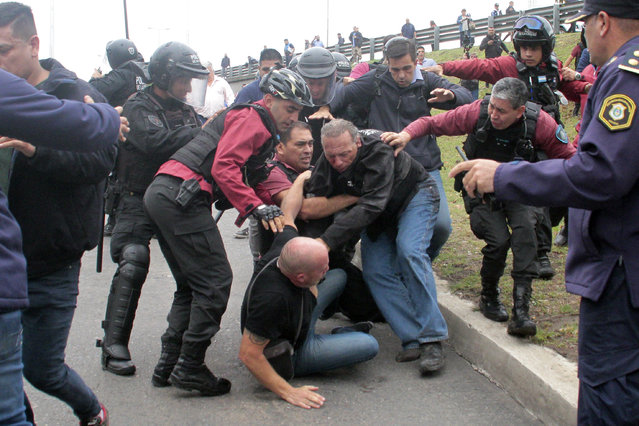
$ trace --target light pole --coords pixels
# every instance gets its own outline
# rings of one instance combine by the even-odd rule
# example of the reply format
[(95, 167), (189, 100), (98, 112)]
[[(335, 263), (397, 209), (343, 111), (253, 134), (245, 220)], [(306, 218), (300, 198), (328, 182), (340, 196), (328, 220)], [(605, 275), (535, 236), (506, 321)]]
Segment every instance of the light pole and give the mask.
[(326, 13), (327, 27), (326, 32), (327, 30), (326, 37), (325, 41), (326, 43), (327, 48), (329, 44), (329, 6), (330, 0), (326, 0)]
[(129, 39), (128, 18), (127, 7), (127, 1), (125, 0), (123, 0), (124, 16), (125, 31), (126, 39)]

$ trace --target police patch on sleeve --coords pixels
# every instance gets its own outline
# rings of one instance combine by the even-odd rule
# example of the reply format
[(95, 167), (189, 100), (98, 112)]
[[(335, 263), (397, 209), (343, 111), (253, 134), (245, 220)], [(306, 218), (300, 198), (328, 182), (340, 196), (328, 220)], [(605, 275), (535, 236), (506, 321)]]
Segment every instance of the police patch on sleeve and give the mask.
[(557, 127), (556, 134), (556, 138), (561, 142), (565, 144), (569, 143), (569, 139), (567, 133), (562, 125), (558, 125)]
[(630, 127), (632, 124), (636, 108), (635, 102), (627, 96), (622, 94), (615, 94), (606, 98), (603, 103), (598, 115), (599, 120), (611, 131), (617, 131), (624, 130)]
[(151, 124), (161, 128), (164, 127), (162, 121), (155, 115), (148, 115), (147, 118)]

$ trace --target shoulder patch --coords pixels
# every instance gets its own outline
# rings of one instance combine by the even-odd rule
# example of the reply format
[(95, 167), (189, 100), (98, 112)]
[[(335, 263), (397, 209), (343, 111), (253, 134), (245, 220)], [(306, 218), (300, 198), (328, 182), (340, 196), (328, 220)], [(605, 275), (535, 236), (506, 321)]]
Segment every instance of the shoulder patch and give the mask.
[(562, 125), (558, 125), (557, 128), (555, 137), (556, 135), (557, 140), (558, 140), (563, 143), (566, 144), (570, 141), (569, 140), (567, 133)]
[(639, 44), (631, 48), (623, 59), (623, 60), (618, 66), (620, 69), (638, 74), (639, 74)]
[(609, 96), (604, 100), (598, 115), (599, 120), (611, 131), (619, 131), (629, 128), (632, 124), (636, 108), (635, 102), (627, 96), (622, 94), (615, 94), (610, 96)]
[(148, 115), (147, 118), (151, 124), (161, 128), (164, 127), (162, 121), (155, 115)]

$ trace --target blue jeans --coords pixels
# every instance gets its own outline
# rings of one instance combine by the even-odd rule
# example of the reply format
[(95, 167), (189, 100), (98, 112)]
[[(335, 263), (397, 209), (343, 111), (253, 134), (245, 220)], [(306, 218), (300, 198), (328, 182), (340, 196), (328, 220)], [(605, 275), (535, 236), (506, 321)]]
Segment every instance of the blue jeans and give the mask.
[(18, 310), (5, 313), (0, 313), (0, 424), (21, 425), (27, 425), (25, 413), (22, 373), (21, 350), (22, 338), (21, 311)]
[(397, 233), (394, 239), (385, 231), (373, 241), (366, 232), (362, 232), (361, 245), (362, 262), (364, 278), (380, 310), (391, 327), (400, 339), (404, 349), (417, 347), (422, 343), (446, 340), (448, 336), (446, 323), (438, 307), (436, 289), (431, 263), (427, 251), (437, 217), (439, 201), (438, 192), (434, 182), (429, 180), (419, 185), (420, 189), (399, 217)]
[(307, 337), (301, 348), (296, 351), (294, 357), (294, 366), (295, 376), (301, 376), (338, 368), (347, 366), (372, 359), (377, 355), (379, 348), (378, 343), (374, 337), (368, 334), (360, 332), (353, 332), (325, 335), (319, 335), (314, 332), (316, 322), (326, 307), (340, 296), (344, 289), (347, 277), (345, 272), (340, 269), (333, 269), (327, 273), (324, 281), (318, 285), (318, 292), (317, 305), (313, 311)]
[(101, 408), (96, 396), (75, 371), (65, 364), (65, 350), (77, 300), (80, 265), (80, 261), (76, 261), (67, 267), (45, 276), (29, 280), (29, 308), (23, 311), (22, 322), (24, 330), (23, 349), (24, 377), (36, 388), (67, 403), (79, 419), (86, 420), (98, 414)]
[(448, 239), (452, 231), (452, 222), (447, 202), (446, 194), (443, 185), (439, 170), (434, 170), (429, 172), (430, 176), (433, 178), (437, 185), (440, 200), (439, 203), (439, 210), (437, 214), (437, 218), (432, 233), (432, 237), (430, 241), (430, 245), (427, 250), (428, 255), (431, 261), (435, 259), (439, 254), (442, 248)]

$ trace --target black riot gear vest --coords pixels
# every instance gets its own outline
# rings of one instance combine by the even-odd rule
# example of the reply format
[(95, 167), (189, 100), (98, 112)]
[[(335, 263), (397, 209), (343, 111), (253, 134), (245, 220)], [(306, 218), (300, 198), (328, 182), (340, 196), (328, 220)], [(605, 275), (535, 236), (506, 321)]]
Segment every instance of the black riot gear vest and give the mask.
[(267, 110), (259, 105), (255, 104), (238, 104), (230, 107), (206, 125), (194, 139), (175, 153), (171, 158), (185, 165), (194, 172), (203, 176), (205, 180), (214, 186), (217, 198), (222, 196), (213, 179), (211, 172), (216, 150), (220, 139), (224, 131), (225, 118), (229, 111), (241, 108), (252, 108), (257, 111), (264, 125), (271, 134), (271, 139), (262, 146), (257, 154), (250, 156), (246, 163), (241, 167), (244, 183), (248, 186), (253, 187), (267, 178), (270, 170), (267, 163), (273, 156), (275, 146), (279, 141), (276, 127)]
[(473, 133), (469, 134), (464, 144), (464, 150), (469, 159), (481, 158), (494, 160), (500, 162), (507, 162), (519, 159), (532, 162), (536, 160), (535, 150), (532, 143), (535, 134), (536, 126), (541, 107), (533, 102), (527, 102), (523, 119), (506, 129), (500, 130), (493, 128), (488, 111), (489, 95), (481, 103), (480, 114)]
[(551, 115), (558, 124), (562, 124), (560, 117), (560, 97), (554, 92), (558, 90), (560, 79), (558, 68), (557, 56), (553, 52), (546, 63), (546, 67), (543, 68), (539, 66), (533, 67), (528, 67), (518, 59), (516, 53), (511, 54), (515, 59), (518, 72), (518, 78), (526, 84), (530, 95), (529, 100), (540, 105), (544, 111)]
[[(168, 160), (164, 154), (156, 156), (144, 153), (124, 141), (120, 146), (117, 161), (117, 178), (124, 191), (142, 194), (146, 191), (159, 167)], [(159, 121), (158, 125), (163, 126), (167, 129), (174, 130), (184, 126), (196, 128), (199, 124), (196, 114), (192, 107), (172, 99), (168, 101), (177, 107), (168, 110), (151, 94), (149, 89), (141, 92), (136, 93), (130, 102), (145, 102), (148, 106), (152, 106), (154, 114), (151, 118)]]
[(269, 164), (280, 169), (286, 176), (288, 180), (293, 184), (296, 179), (300, 173), (288, 167), (283, 163), (277, 160), (273, 160)]
[(124, 81), (122, 87), (114, 93), (109, 102), (113, 106), (122, 106), (130, 96), (136, 92), (143, 90), (150, 82), (150, 78), (148, 74), (148, 67), (146, 63), (133, 61), (128, 61), (117, 68), (129, 71), (126, 74), (126, 81)]

